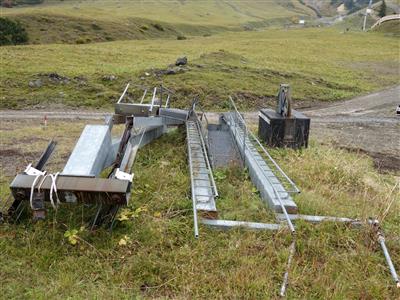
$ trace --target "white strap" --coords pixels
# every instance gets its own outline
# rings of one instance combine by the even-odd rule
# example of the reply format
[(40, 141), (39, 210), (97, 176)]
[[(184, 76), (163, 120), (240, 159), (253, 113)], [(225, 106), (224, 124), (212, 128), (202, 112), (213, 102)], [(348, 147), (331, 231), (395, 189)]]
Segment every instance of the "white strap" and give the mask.
[[(34, 209), (33, 202), (33, 196), (35, 187), (37, 183), (41, 176), (42, 178), (42, 175), (45, 179), (46, 175), (45, 177), (45, 172), (42, 173), (38, 174), (37, 174), (33, 182), (31, 187), (30, 200), (30, 205), (32, 209)], [(44, 180), (43, 180), (40, 185), (42, 184)]]
[[(61, 202), (58, 195), (57, 190), (57, 186), (56, 184), (58, 176), (61, 172), (58, 172), (54, 174), (45, 174), (48, 172), (44, 171), (39, 174), (37, 174), (33, 182), (31, 187), (30, 202), (31, 208), (34, 209), (33, 202), (33, 196), (35, 188), (36, 185), (40, 178), (40, 177), (44, 176), (43, 177), (39, 184), (37, 188), (39, 193), (46, 178), (49, 177), (51, 178), (51, 184), (49, 193), (50, 197), (50, 202), (54, 209), (57, 209), (58, 206)], [(53, 197), (53, 193), (55, 193), (57, 203), (55, 203)]]

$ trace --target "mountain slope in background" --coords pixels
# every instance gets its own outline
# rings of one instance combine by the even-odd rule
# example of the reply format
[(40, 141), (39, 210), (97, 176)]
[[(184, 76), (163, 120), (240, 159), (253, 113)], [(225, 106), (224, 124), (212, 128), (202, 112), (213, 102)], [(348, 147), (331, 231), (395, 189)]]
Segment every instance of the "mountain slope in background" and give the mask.
[(260, 1), (255, 0), (243, 1), (228, 1), (220, 0), (198, 1), (194, 0), (176, 1), (157, 0), (153, 1), (141, 1), (137, 0), (120, 2), (115, 0), (106, 1), (96, 0), (86, 2), (69, 0), (57, 1), (45, 1), (38, 5), (23, 5), (8, 9), (2, 9), (2, 16), (18, 21), (25, 26), (30, 38), (30, 43), (38, 44), (51, 43), (83, 43), (116, 40), (143, 39), (164, 37), (173, 38), (189, 36), (208, 35), (223, 31), (251, 30), (262, 27), (297, 23), (300, 18), (316, 18), (315, 12), (296, 0)]

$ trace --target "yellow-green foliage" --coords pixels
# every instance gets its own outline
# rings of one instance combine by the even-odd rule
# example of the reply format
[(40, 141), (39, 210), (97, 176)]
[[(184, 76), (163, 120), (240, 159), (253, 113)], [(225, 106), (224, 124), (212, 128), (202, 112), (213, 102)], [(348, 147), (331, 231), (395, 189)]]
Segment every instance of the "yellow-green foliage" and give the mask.
[[(176, 130), (140, 150), (134, 168), (135, 178), (129, 207), (122, 211), (113, 233), (100, 229), (92, 233), (82, 227), (95, 210), (86, 206), (74, 207), (62, 204), (56, 216), (50, 209), (47, 221), (33, 224), (27, 218), (19, 225), (3, 224), (0, 228), (0, 276), (2, 280), (2, 298), (173, 298), (177, 299), (214, 298), (273, 299), (277, 296), (286, 264), (290, 236), (288, 232), (251, 232), (240, 230), (221, 232), (200, 226), (200, 240), (194, 239), (184, 130)], [(310, 148), (301, 151), (283, 150), (272, 151), (274, 156), (303, 191), (296, 199), (302, 213), (356, 217), (361, 219), (367, 216), (381, 217), (394, 264), (400, 266), (399, 189), (394, 176), (377, 174), (367, 157), (311, 142)], [(351, 299), (363, 297), (369, 299), (397, 299), (398, 294), (378, 245), (373, 243), (367, 228), (356, 229), (339, 224), (312, 225), (298, 222), (296, 252), (290, 274), (288, 299)], [(221, 217), (240, 220), (274, 222), (272, 214), (261, 201), (249, 180), (248, 175), (237, 167), (215, 171), (221, 197), (216, 201)], [(4, 150), (14, 147), (16, 138), (32, 145), (35, 154), (51, 135), (62, 139), (63, 144), (49, 170), (60, 170), (62, 158), (66, 158), (84, 123), (79, 121), (76, 128), (67, 122), (50, 121), (46, 130), (32, 121), (10, 122), (1, 125), (2, 145)], [(14, 156), (13, 163), (24, 165), (23, 155)], [(2, 183), (5, 192), (10, 175)], [(393, 203), (385, 218), (383, 212)], [(16, 135), (8, 133), (12, 128)]]

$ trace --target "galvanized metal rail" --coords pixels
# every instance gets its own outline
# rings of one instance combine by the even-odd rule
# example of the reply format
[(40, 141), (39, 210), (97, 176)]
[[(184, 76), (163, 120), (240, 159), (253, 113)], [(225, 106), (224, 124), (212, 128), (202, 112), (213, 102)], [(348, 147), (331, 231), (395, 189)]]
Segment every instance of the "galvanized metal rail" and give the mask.
[(236, 105), (232, 98), (233, 97), (229, 97), (232, 105), (234, 114), (235, 120), (239, 127), (243, 130), (243, 134), (245, 134), (244, 141), (247, 137), (253, 144), (252, 150), (256, 150), (260, 154), (265, 156), (264, 159), (268, 166), (281, 183), (285, 188), (288, 193), (300, 193), (300, 189), (296, 185), (290, 178), (281, 168), (261, 143), (257, 137), (253, 134), (251, 130), (248, 130), (246, 123), (242, 116), (238, 110)]
[[(289, 194), (267, 164), (253, 144), (253, 141), (266, 153), (269, 160), (276, 168), (288, 181), (294, 189), (294, 192), (299, 192), (298, 188), (295, 185), (272, 158), (256, 137), (248, 129), (246, 124), (239, 112), (232, 98), (230, 96), (230, 100), (234, 111), (228, 115), (232, 131), (235, 139), (241, 152), (244, 164), (248, 164), (251, 173), (253, 169), (253, 182), (256, 181), (256, 185), (260, 190), (260, 192), (265, 191), (270, 200), (273, 200), (273, 196), (277, 200), (284, 215), (292, 236), (292, 242), (289, 248), (289, 254), (286, 269), (281, 287), (280, 294), (282, 297), (285, 295), (289, 277), (289, 274), (296, 248), (296, 241), (295, 228), (290, 218), (282, 198), (285, 198), (286, 202), (290, 198)], [(253, 165), (254, 161), (260, 172), (257, 171)], [(263, 180), (256, 174), (259, 174), (261, 173), (265, 180)], [(268, 191), (272, 189), (273, 195), (271, 195)]]
[[(289, 211), (292, 213), (297, 213), (297, 207), (288, 192), (280, 181), (275, 175), (253, 143), (252, 140), (256, 140), (266, 152), (258, 140), (254, 135), (252, 136), (239, 112), (231, 99), (234, 108), (234, 112), (225, 115), (233, 136), (237, 144), (244, 163), (249, 169), (252, 180), (259, 190), (263, 199), (266, 200), (273, 210), (277, 212), (280, 211), (284, 213), (282, 205)], [(272, 161), (276, 164), (276, 163), (273, 159)], [(285, 174), (287, 178), (289, 177)], [(298, 190), (296, 186), (296, 191)]]
[(199, 125), (197, 120), (190, 120), (186, 122), (188, 153), (188, 157), (192, 187), (192, 196), (196, 210), (211, 212), (216, 212), (215, 198), (218, 197), (218, 193), (210, 164), (208, 158), (207, 152)]

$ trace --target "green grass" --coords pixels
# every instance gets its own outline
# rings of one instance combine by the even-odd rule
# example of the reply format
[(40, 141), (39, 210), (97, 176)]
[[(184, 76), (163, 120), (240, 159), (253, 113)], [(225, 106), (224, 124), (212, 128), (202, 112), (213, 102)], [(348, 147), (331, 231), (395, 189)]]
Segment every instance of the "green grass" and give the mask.
[(77, 16), (87, 18), (112, 21), (119, 20), (125, 20), (131, 18), (144, 18), (156, 21), (180, 24), (235, 26), (256, 21), (303, 15), (313, 15), (312, 11), (294, 0), (270, 1), (265, 2), (261, 1), (249, 0), (245, 2), (239, 1), (217, 1), (209, 0), (197, 1), (193, 0), (179, 1), (168, 1), (164, 0), (144, 1), (137, 0), (120, 2), (115, 0), (107, 1), (96, 0), (87, 2), (71, 0), (73, 1), (47, 1), (42, 5), (3, 10), (3, 14), (12, 16), (23, 13), (36, 14), (34, 13), (61, 14), (67, 16)]
[[(225, 33), (207, 37), (195, 37), (182, 41), (168, 39), (137, 41), (123, 41), (82, 45), (45, 45), (2, 47), (0, 55), (2, 69), (0, 80), (1, 108), (10, 108), (76, 106), (109, 107), (116, 101), (126, 82), (131, 81), (135, 84), (152, 86), (161, 83), (176, 90), (175, 104), (186, 108), (192, 95), (199, 94), (205, 107), (211, 109), (225, 109), (228, 94), (239, 96), (242, 109), (253, 109), (271, 99), (276, 95), (280, 83), (289, 83), (292, 87), (292, 95), (298, 105), (309, 104), (316, 101), (331, 101), (343, 99), (381, 89), (398, 83), (397, 71), (399, 66), (398, 55), (399, 46), (397, 38), (374, 34), (352, 32), (344, 34), (334, 29), (301, 29), (283, 30), (273, 29), (257, 32), (247, 32)], [(165, 69), (181, 55), (187, 55), (189, 60), (188, 70), (182, 74), (155, 76), (155, 69)], [(69, 82), (65, 84), (51, 82), (45, 74), (53, 72), (69, 77)], [(29, 88), (29, 82), (39, 78), (43, 80), (43, 86), (38, 88)], [(116, 75), (118, 79), (112, 82), (102, 81), (103, 75)]]
[[(290, 24), (294, 22), (301, 16), (313, 17), (313, 12), (295, 0), (287, 0), (276, 2), (263, 2), (251, 0), (244, 3), (240, 1), (191, 1), (126, 1), (122, 2), (116, 1), (45, 1), (43, 5), (28, 6), (2, 10), (2, 15), (9, 18), (20, 21), (25, 26), (29, 36), (29, 43), (34, 44), (61, 43), (86, 43), (116, 40), (144, 39), (164, 37), (176, 39), (179, 35), (198, 36), (209, 35), (223, 31), (251, 30), (256, 28), (274, 25)], [(154, 28), (155, 23), (162, 26), (163, 30)]]
[[(56, 216), (51, 210), (46, 221), (34, 225), (27, 219), (18, 225), (4, 224), (0, 226), (0, 276), (2, 280), (2, 297), (31, 299), (74, 298), (130, 299), (135, 298), (216, 298), (267, 299), (276, 298), (285, 268), (290, 240), (287, 232), (251, 232), (239, 230), (220, 232), (200, 226), (200, 240), (194, 240), (188, 171), (186, 162), (184, 130), (176, 130), (140, 150), (134, 168), (135, 178), (129, 211), (141, 210), (133, 219), (118, 223), (112, 234), (103, 229), (91, 233), (86, 230), (78, 231), (78, 245), (71, 245), (63, 234), (68, 230), (79, 229), (90, 214), (90, 208), (62, 206)], [(399, 192), (395, 187), (395, 176), (377, 174), (369, 158), (312, 142), (309, 149), (300, 151), (274, 150), (273, 154), (303, 191), (296, 199), (302, 213), (364, 218), (371, 216), (382, 218), (390, 202), (395, 201), (382, 223), (387, 235), (387, 242), (395, 265), (400, 266)], [(379, 247), (373, 243), (367, 229), (355, 230), (339, 224), (312, 225), (299, 223), (296, 253), (290, 277), (288, 299), (396, 299), (400, 292), (395, 289)], [(1, 123), (2, 150), (15, 149), (15, 139), (29, 141), (31, 148), (11, 157), (12, 162), (22, 167), (36, 156), (27, 151), (39, 152), (50, 136), (61, 140), (60, 146), (48, 171), (59, 170), (79, 134), (84, 122), (79, 122), (72, 128), (68, 122), (50, 121), (46, 129), (32, 121), (6, 121)], [(218, 170), (218, 185), (221, 196), (217, 204), (222, 217), (253, 221), (272, 221), (271, 212), (264, 206), (251, 185), (247, 174), (238, 168)], [(2, 166), (2, 197), (6, 194), (9, 170)], [(121, 239), (127, 241), (127, 245), (119, 245)]]

